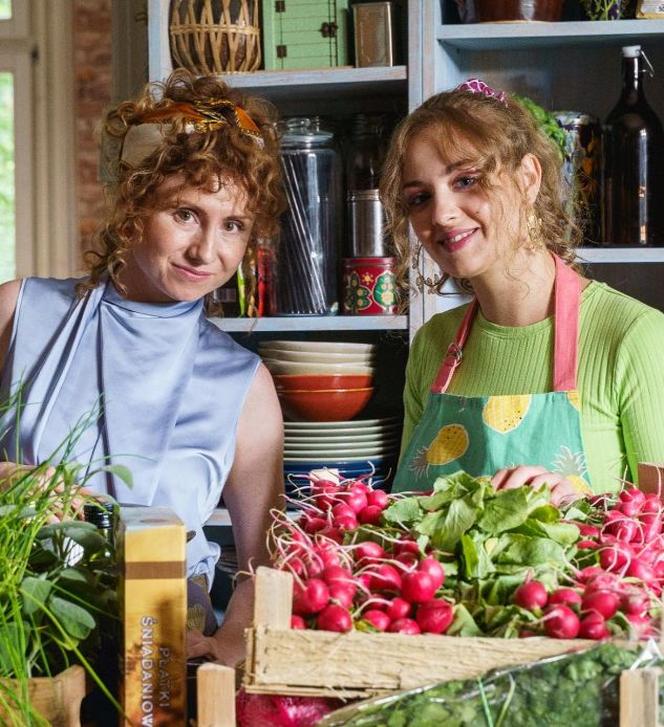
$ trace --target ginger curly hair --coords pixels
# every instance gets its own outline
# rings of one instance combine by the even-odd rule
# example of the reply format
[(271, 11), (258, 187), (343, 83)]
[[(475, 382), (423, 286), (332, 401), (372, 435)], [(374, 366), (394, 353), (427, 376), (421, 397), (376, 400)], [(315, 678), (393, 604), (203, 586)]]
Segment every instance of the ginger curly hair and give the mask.
[[(532, 210), (539, 223), (540, 235), (545, 246), (572, 266), (581, 236), (580, 230), (563, 207), (561, 181), (561, 157), (556, 147), (541, 131), (530, 112), (513, 97), (507, 95), (506, 104), (497, 99), (465, 90), (454, 90), (434, 95), (400, 122), (393, 135), (384, 166), (381, 184), (381, 198), (385, 207), (388, 224), (399, 258), (398, 280), (403, 291), (411, 290), (408, 282), (409, 268), (418, 266), (419, 248), (413, 261), (409, 241), (408, 212), (402, 192), (404, 160), (409, 142), (423, 131), (433, 129), (437, 134), (441, 155), (447, 159), (468, 159), (480, 172), (480, 183), (489, 195), (499, 196), (496, 173), (505, 171), (509, 177), (527, 153), (537, 156), (542, 168), (541, 188)], [(419, 280), (439, 295), (448, 276), (443, 275), (436, 280)], [(458, 281), (464, 290), (470, 290), (467, 281)], [(518, 214), (525, 216), (525, 206)]]
[[(120, 146), (129, 128), (146, 113), (166, 109), (173, 103), (227, 99), (244, 110), (259, 129), (263, 144), (230, 123), (205, 131), (186, 132), (183, 121), (172, 121), (162, 128), (163, 142), (135, 168), (119, 161), (115, 180), (105, 187), (110, 208), (106, 221), (95, 235), (93, 249), (86, 251), (84, 258), (88, 268), (88, 277), (77, 286), (81, 296), (109, 277), (121, 292), (125, 291), (118, 277), (133, 246), (141, 243), (146, 218), (159, 206), (158, 189), (166, 179), (179, 174), (183, 179), (182, 187), (216, 189), (224, 178), (229, 178), (246, 193), (248, 211), (256, 216), (250, 245), (275, 234), (278, 229), (278, 219), (285, 206), (282, 185), (275, 109), (268, 101), (247, 95), (212, 76), (197, 78), (184, 69), (177, 69), (163, 82), (149, 83), (135, 100), (126, 101), (109, 110), (105, 117), (104, 132)], [(209, 294), (205, 303), (209, 313), (219, 310)]]

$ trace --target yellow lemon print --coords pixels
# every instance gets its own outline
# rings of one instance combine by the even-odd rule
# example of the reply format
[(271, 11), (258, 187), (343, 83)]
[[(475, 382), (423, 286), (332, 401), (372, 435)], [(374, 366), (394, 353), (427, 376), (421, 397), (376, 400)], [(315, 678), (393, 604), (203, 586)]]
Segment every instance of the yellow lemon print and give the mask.
[(461, 457), (467, 451), (469, 444), (469, 439), (467, 431), (463, 426), (456, 424), (449, 424), (440, 429), (440, 430), (426, 452), (426, 460), (428, 465), (444, 465)]
[(582, 495), (594, 494), (588, 483), (581, 477), (577, 475), (567, 475), (566, 478), (570, 483), (572, 485), (575, 492)]
[(578, 411), (582, 410), (581, 409), (581, 405), (579, 392), (575, 390), (567, 392), (567, 397), (572, 406)]
[(529, 395), (514, 395), (512, 396), (497, 396), (489, 397), (484, 407), (482, 416), (484, 422), (487, 426), (500, 433), (506, 433), (515, 429), (519, 426), (526, 415), (530, 406), (531, 398)]

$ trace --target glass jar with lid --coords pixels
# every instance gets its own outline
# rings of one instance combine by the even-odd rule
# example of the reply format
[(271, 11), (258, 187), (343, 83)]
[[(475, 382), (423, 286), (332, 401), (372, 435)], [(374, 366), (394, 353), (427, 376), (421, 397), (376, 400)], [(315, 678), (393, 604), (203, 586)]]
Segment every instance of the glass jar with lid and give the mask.
[(342, 161), (336, 145), (333, 131), (327, 129), (319, 117), (297, 117), (285, 119), (281, 127), (282, 163), (288, 208), (282, 217), (278, 254), (276, 258), (276, 273), (273, 277), (276, 288), (276, 315), (329, 315), (338, 313), (337, 282), (340, 238), (342, 229)]

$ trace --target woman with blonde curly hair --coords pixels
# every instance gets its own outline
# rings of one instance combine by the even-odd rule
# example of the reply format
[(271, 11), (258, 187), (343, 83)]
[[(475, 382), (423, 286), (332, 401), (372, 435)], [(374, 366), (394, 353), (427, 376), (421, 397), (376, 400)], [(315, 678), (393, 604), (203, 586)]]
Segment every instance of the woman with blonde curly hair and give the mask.
[[(0, 285), (0, 353), (3, 363), (2, 390), (6, 400), (20, 385), (21, 413), (12, 423), (5, 420), (5, 459), (34, 466), (52, 456), (68, 432), (77, 431), (73, 452), (67, 454), (95, 474), (86, 482), (91, 492), (109, 494), (121, 503), (170, 506), (193, 533), (187, 548), (190, 610), (189, 655), (233, 663), (243, 654), (243, 631), (251, 612), (252, 587), (249, 580), (239, 583), (219, 630), (208, 597), (220, 548), (206, 539), (202, 528), (222, 496), (230, 512), (241, 570), (266, 560), (265, 538), (269, 509), (277, 504), (282, 487), (282, 418), (271, 377), (256, 355), (244, 349), (205, 318), (205, 306), (238, 269), (248, 247), (274, 232), (283, 204), (274, 114), (268, 103), (244, 96), (214, 78), (194, 78), (185, 72), (175, 72), (165, 83), (149, 85), (138, 99), (120, 104), (106, 115), (103, 145), (103, 178), (107, 181), (111, 209), (95, 252), (88, 255), (90, 268), (87, 278), (62, 280), (31, 278)], [(124, 465), (132, 472), (133, 486), (129, 487), (110, 470), (98, 465)], [(79, 427), (92, 411), (97, 413), (89, 427)]]
[(410, 264), (409, 227), (442, 273), (428, 282), (436, 294), (449, 277), (461, 282), (473, 295), (472, 303), (434, 316), (416, 333), (407, 367), (404, 429), (400, 463), (395, 482), (397, 490), (430, 489), (436, 477), (462, 469), (475, 476), (490, 475), (496, 487), (548, 484), (556, 501), (590, 490), (601, 492), (617, 489), (623, 476), (636, 482), (638, 461), (664, 461), (664, 369), (658, 359), (664, 347), (664, 314), (580, 274), (574, 264), (576, 231), (561, 207), (560, 160), (554, 146), (542, 135), (530, 113), (514, 98), (474, 78), (454, 90), (433, 96), (404, 120), (394, 134), (384, 169), (381, 193), (405, 271)]

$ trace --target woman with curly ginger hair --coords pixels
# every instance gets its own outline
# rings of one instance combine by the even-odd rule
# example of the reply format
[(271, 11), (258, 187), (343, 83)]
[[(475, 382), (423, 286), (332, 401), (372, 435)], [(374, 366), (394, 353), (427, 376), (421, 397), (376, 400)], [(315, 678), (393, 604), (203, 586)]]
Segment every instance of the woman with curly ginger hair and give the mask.
[[(243, 630), (251, 615), (252, 585), (248, 579), (239, 583), (219, 629), (208, 597), (220, 548), (206, 539), (202, 528), (223, 495), (232, 519), (241, 572), (267, 559), (265, 538), (270, 508), (277, 505), (282, 488), (282, 418), (271, 377), (256, 355), (242, 348), (205, 318), (205, 305), (238, 268), (249, 245), (275, 232), (283, 204), (277, 139), (272, 108), (265, 102), (242, 95), (214, 78), (198, 78), (179, 70), (162, 84), (150, 84), (136, 100), (122, 103), (108, 113), (104, 127), (102, 176), (107, 181), (112, 210), (99, 234), (98, 250), (88, 255), (90, 267), (87, 278), (62, 280), (31, 278), (0, 285), (0, 354), (3, 360), (2, 390), (6, 399), (21, 386), (21, 415), (5, 425), (6, 474), (13, 461), (32, 466), (50, 459), (67, 432), (78, 431), (70, 458), (85, 465), (87, 492), (109, 494), (121, 503), (169, 506), (193, 533), (187, 548), (189, 588), (189, 657), (207, 657), (234, 664), (243, 654)], [(132, 488), (105, 467), (124, 464), (132, 472)]]
[(623, 476), (636, 481), (638, 461), (661, 461), (664, 457), (664, 376), (658, 353), (664, 349), (664, 314), (580, 274), (574, 265), (576, 232), (561, 207), (560, 157), (518, 100), (474, 78), (453, 90), (433, 96), (404, 120), (394, 134), (384, 168), (381, 194), (405, 271), (410, 265), (409, 226), (441, 272), (437, 279), (427, 281), (437, 294), (448, 277), (460, 281), (473, 295), (472, 303), (434, 316), (418, 331), (411, 349), (406, 376), (404, 433), (395, 490), (430, 489), (437, 477), (460, 470), (491, 477), (496, 488), (548, 485), (556, 502), (590, 490), (601, 492), (617, 489)]

